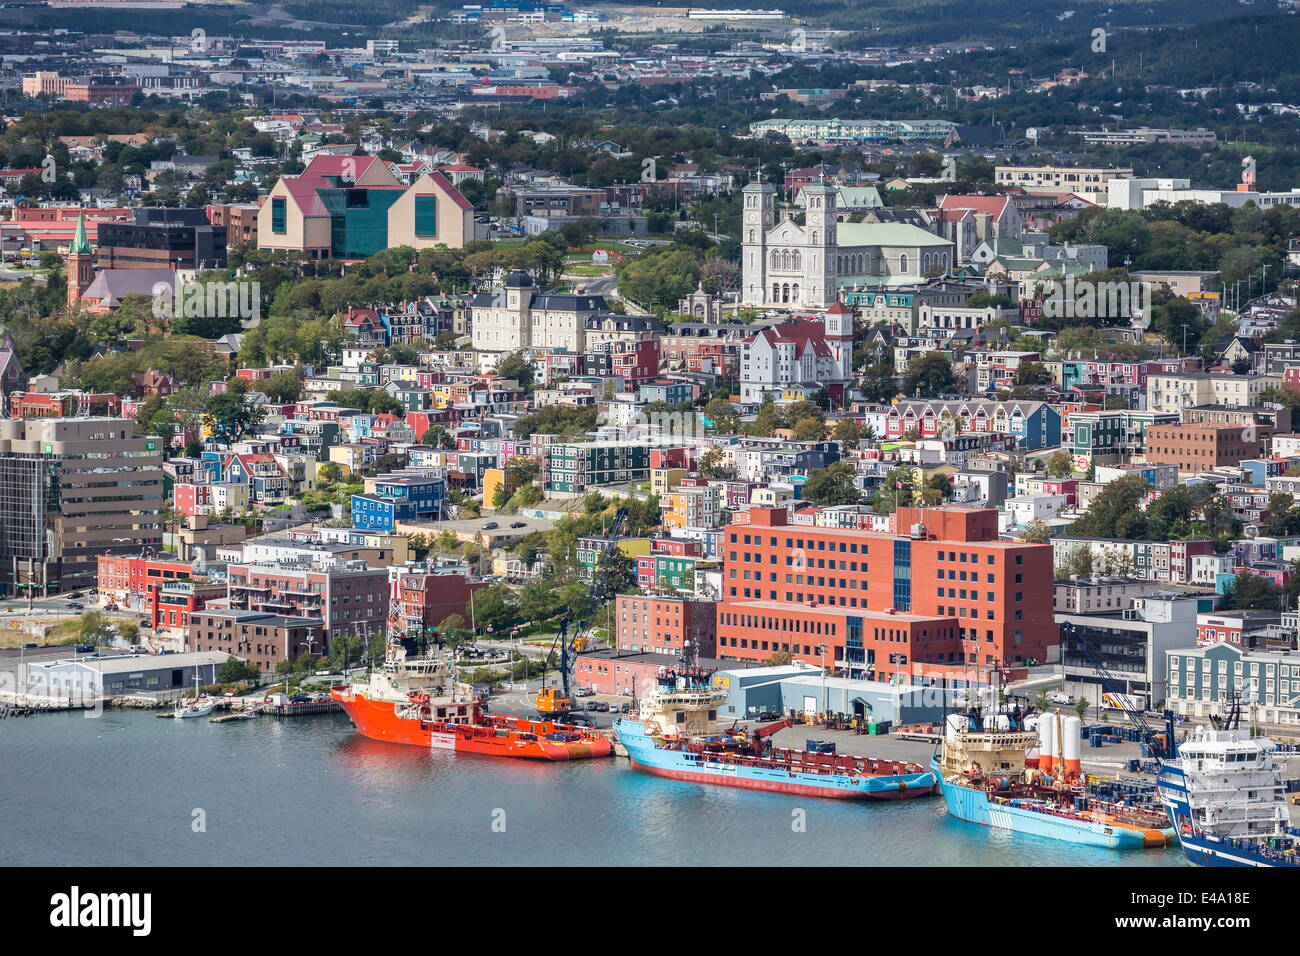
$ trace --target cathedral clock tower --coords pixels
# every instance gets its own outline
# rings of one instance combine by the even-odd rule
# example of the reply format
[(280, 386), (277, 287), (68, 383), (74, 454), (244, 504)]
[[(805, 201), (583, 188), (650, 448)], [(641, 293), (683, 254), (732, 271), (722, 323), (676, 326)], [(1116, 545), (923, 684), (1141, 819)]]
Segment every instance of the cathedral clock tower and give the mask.
[(805, 200), (805, 232), (807, 245), (804, 272), (805, 283), (802, 301), (809, 308), (826, 308), (838, 300), (838, 279), (836, 265), (837, 229), (836, 207), (837, 195), (836, 188), (823, 182), (805, 185), (801, 190)]
[(767, 276), (767, 233), (775, 224), (776, 185), (762, 181), (761, 172), (758, 181), (747, 184), (742, 191), (743, 200), (742, 221), (742, 288), (741, 303), (748, 305), (761, 305), (769, 301), (766, 290)]

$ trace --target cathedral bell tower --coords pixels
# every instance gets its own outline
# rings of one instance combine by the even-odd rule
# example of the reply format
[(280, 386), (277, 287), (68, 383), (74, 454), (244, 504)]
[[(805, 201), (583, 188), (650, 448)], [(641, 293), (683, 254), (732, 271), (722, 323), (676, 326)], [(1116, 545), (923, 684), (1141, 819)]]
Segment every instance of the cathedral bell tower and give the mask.
[(742, 221), (742, 303), (748, 305), (763, 305), (767, 300), (765, 290), (767, 282), (767, 233), (775, 224), (775, 208), (777, 188), (774, 184), (763, 182), (760, 172), (759, 179), (746, 185), (742, 191), (743, 200)]
[(826, 308), (838, 300), (838, 279), (836, 270), (837, 228), (836, 210), (837, 190), (823, 181), (803, 186), (802, 191), (805, 201), (805, 224), (806, 246), (803, 304), (811, 308)]

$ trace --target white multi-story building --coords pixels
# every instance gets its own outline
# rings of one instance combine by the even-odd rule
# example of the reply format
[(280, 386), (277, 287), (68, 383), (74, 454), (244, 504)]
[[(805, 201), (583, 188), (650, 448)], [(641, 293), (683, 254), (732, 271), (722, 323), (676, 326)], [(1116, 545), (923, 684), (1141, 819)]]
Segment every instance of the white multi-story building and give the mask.
[(472, 342), (474, 350), (491, 351), (515, 351), (527, 349), (547, 349), (583, 353), (586, 347), (588, 320), (607, 312), (606, 303), (602, 295), (544, 294), (537, 290), (530, 275), (522, 270), (509, 274), (500, 290), (476, 294), (471, 300)]
[(956, 129), (956, 123), (940, 120), (842, 120), (834, 118), (812, 118), (808, 119), (772, 118), (750, 124), (750, 133), (757, 138), (777, 134), (786, 136), (793, 142), (854, 143), (885, 140), (909, 141), (924, 140), (946, 140)]
[(1192, 202), (1202, 204), (1224, 204), (1234, 208), (1244, 207), (1249, 202), (1262, 209), (1282, 205), (1300, 206), (1300, 188), (1282, 192), (1263, 193), (1250, 189), (1227, 190), (1211, 188), (1193, 188), (1189, 179), (1161, 178), (1130, 178), (1113, 178), (1107, 184), (1106, 204), (1108, 208), (1124, 210), (1142, 210), (1157, 202)]
[(842, 400), (846, 388), (852, 380), (853, 322), (851, 310), (837, 301), (820, 319), (798, 319), (763, 330), (743, 347), (740, 377), (742, 402), (761, 402), (766, 394), (775, 394), (778, 398), (789, 392), (823, 388), (835, 399)]
[(1281, 376), (1265, 374), (1237, 375), (1233, 373), (1193, 372), (1161, 372), (1149, 374), (1147, 381), (1147, 409), (1154, 412), (1174, 413), (1190, 407), (1208, 405), (1236, 407), (1250, 407), (1260, 405), (1260, 394), (1268, 388), (1281, 386)]
[(1075, 194), (1096, 204), (1102, 205), (1106, 204), (1108, 184), (1111, 179), (1134, 176), (1132, 168), (1075, 167), (1049, 166), (995, 166), (995, 181), (999, 186), (1019, 187), (1029, 192), (1063, 192)]

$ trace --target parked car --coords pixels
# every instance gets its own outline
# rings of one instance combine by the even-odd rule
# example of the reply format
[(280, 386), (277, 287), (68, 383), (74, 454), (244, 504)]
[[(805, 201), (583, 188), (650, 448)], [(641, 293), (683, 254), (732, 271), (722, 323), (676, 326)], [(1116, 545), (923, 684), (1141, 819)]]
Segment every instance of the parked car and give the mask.
[(66, 605), (66, 609), (84, 609), (85, 605), (83, 603), (75, 602), (68, 602)]
[(585, 706), (585, 710), (590, 711), (596, 711), (599, 709), (597, 701), (588, 701)]
[(1059, 705), (1074, 705), (1075, 699), (1072, 695), (1062, 692), (1056, 692), (1051, 695), (1051, 703)]
[(610, 708), (608, 702), (599, 701), (595, 702), (596, 706), (596, 710), (600, 712), (608, 712)]
[(75, 651), (78, 653), (93, 653), (96, 647), (92, 644), (75, 645)]
[(631, 702), (624, 702), (619, 708), (619, 712), (623, 714), (629, 714), (633, 712), (633, 706)]
[(509, 525), (511, 529), (515, 529), (522, 528), (526, 526), (526, 522), (513, 522)]
[(105, 605), (105, 611), (117, 611), (120, 609), (118, 605), (114, 603)]
[(484, 525), (482, 530), (493, 530), (498, 528), (499, 526), (497, 522), (489, 522)]

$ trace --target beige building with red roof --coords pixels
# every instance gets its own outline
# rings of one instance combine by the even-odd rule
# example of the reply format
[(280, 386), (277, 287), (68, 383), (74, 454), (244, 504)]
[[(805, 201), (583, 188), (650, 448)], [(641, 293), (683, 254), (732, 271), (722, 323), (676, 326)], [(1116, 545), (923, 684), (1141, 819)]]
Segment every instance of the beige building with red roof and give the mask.
[(257, 248), (305, 252), (312, 258), (360, 259), (386, 249), (404, 245), (419, 249), (442, 245), (461, 249), (473, 236), (473, 207), (446, 177), (439, 173), (422, 173), (408, 186), (403, 184), (386, 163), (373, 156), (316, 156), (299, 176), (281, 178), (263, 201), (258, 214)]

